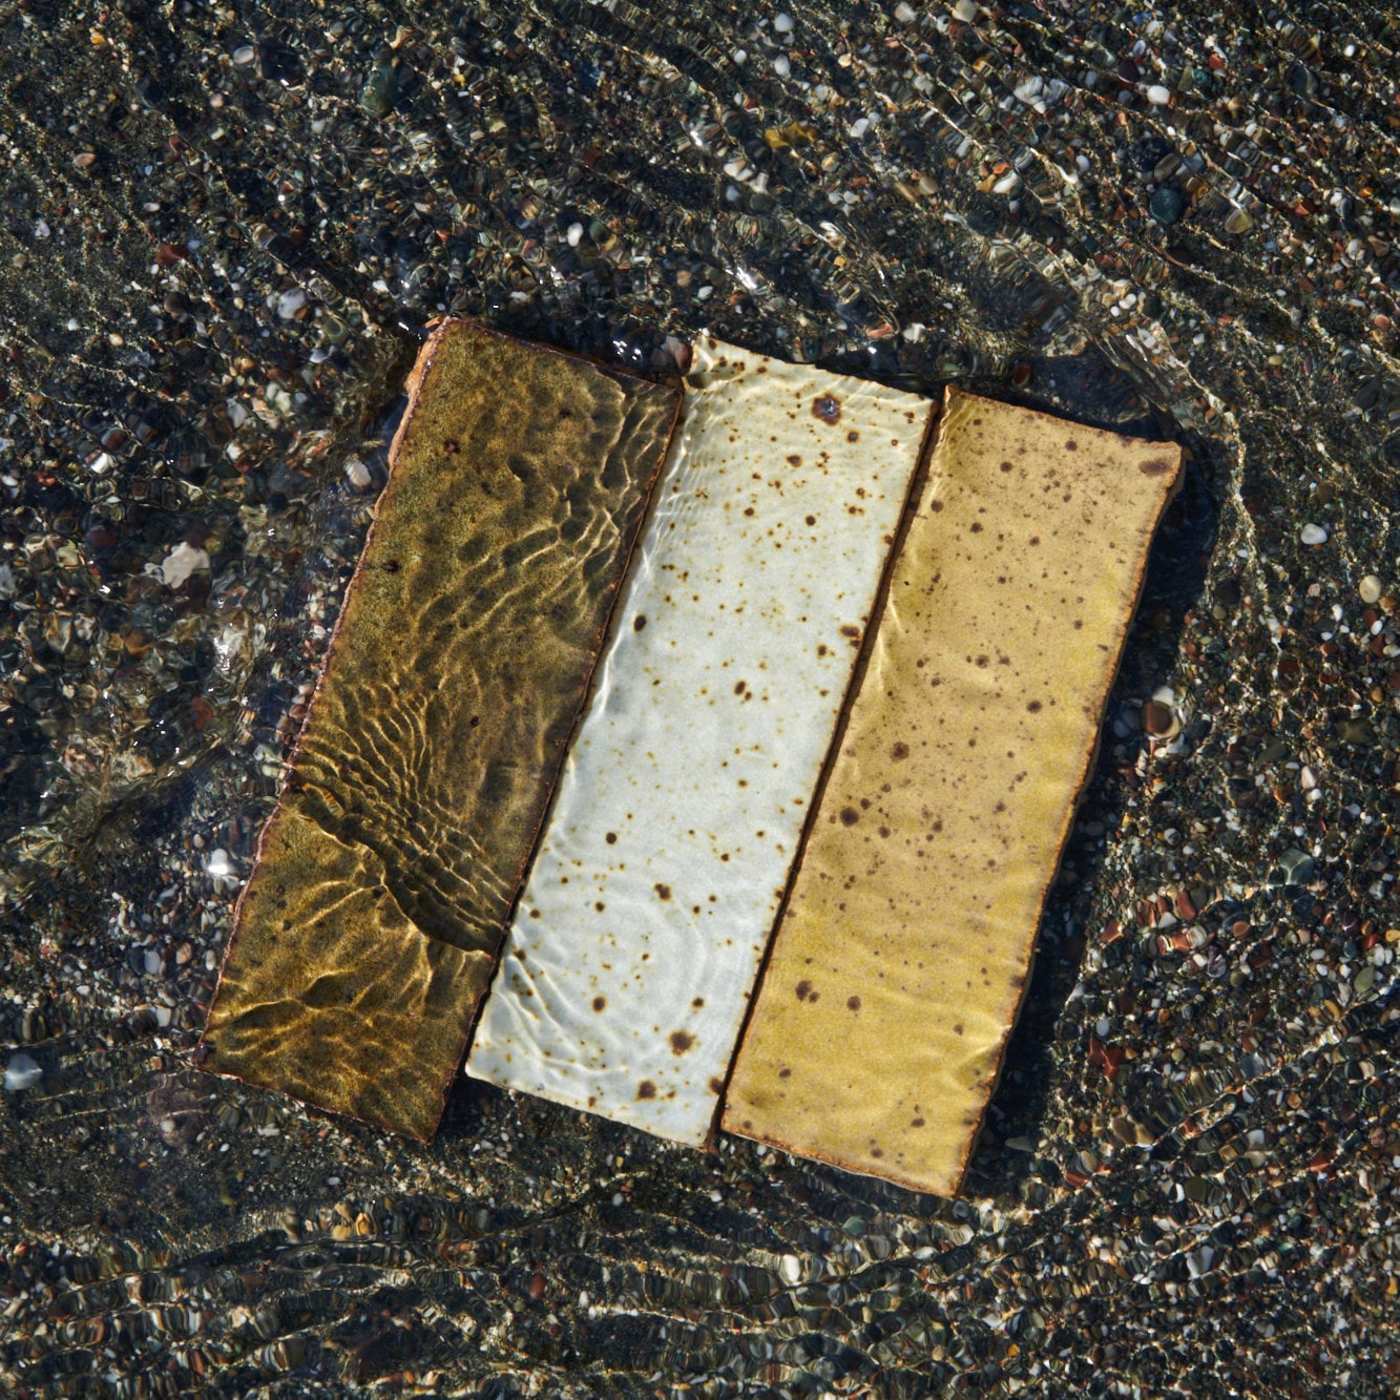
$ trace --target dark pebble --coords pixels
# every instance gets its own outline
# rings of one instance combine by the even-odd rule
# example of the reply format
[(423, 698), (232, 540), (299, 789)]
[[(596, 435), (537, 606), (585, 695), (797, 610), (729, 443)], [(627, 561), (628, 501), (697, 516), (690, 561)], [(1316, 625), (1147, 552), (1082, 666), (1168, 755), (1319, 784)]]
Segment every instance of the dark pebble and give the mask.
[(1170, 184), (1162, 186), (1155, 191), (1149, 202), (1149, 211), (1154, 219), (1164, 225), (1172, 225), (1180, 219), (1186, 207), (1187, 201), (1184, 191), (1176, 185)]

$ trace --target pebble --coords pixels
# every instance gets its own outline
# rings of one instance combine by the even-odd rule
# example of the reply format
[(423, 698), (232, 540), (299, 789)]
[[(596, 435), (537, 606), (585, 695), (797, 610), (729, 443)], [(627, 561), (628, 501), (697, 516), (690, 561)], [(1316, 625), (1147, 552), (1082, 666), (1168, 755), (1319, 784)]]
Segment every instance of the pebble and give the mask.
[(1361, 579), (1357, 589), (1362, 601), (1368, 604), (1376, 604), (1382, 596), (1382, 581), (1377, 575), (1369, 574)]
[(1162, 106), (1168, 105), (1172, 97), (1169, 89), (1161, 85), (1153, 85), (1148, 87), (1146, 95), (1148, 99), (1153, 105)]
[(1174, 714), (1169, 706), (1157, 700), (1150, 700), (1142, 706), (1142, 724), (1146, 733), (1155, 737), (1161, 737), (1170, 733), (1174, 725)]
[(160, 566), (162, 580), (168, 587), (177, 588), (184, 584), (194, 572), (209, 571), (211, 562), (208, 552), (182, 542), (169, 553)]
[(1284, 885), (1303, 885), (1311, 881), (1315, 872), (1315, 861), (1309, 854), (1297, 848), (1289, 848), (1279, 857), (1278, 868), (1282, 872)]
[(788, 1285), (795, 1285), (799, 1282), (801, 1275), (801, 1265), (797, 1256), (792, 1254), (785, 1254), (781, 1259), (779, 1265), (779, 1274)]
[(1309, 522), (1302, 527), (1299, 538), (1304, 546), (1319, 546), (1327, 542), (1329, 535), (1325, 527)]
[(976, 19), (977, 7), (973, 0), (957, 0), (952, 9), (955, 18), (964, 23), (971, 24)]
[(233, 50), (232, 59), (236, 65), (245, 66), (252, 64), (256, 57), (256, 52), (253, 46), (244, 44)]
[(10, 1057), (3, 1075), (3, 1085), (5, 1090), (12, 1093), (25, 1090), (33, 1086), (42, 1078), (43, 1070), (33, 1058), (24, 1052), (17, 1052)]
[(1186, 195), (1178, 186), (1169, 184), (1159, 187), (1152, 196), (1149, 202), (1149, 211), (1153, 218), (1164, 225), (1171, 225), (1178, 221), (1186, 208)]
[(785, 34), (791, 32), (794, 27), (794, 21), (792, 17), (786, 13), (781, 12), (775, 17), (774, 24), (774, 28), (776, 32)]
[(279, 297), (277, 303), (277, 310), (279, 317), (285, 320), (295, 319), (297, 315), (307, 304), (307, 293), (300, 288), (295, 288), (282, 293)]
[(351, 457), (345, 464), (344, 471), (351, 485), (358, 490), (365, 490), (371, 485), (372, 476), (367, 466), (358, 458)]
[(221, 848), (217, 848), (210, 853), (206, 861), (205, 866), (207, 873), (214, 878), (227, 878), (235, 875), (235, 868), (229, 853)]

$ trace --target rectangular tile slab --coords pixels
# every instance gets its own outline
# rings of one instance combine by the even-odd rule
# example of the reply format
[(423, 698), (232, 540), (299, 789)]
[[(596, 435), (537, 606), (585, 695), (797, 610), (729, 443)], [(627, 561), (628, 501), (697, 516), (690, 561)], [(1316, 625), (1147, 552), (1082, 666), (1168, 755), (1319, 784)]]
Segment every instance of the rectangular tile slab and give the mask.
[(1041, 911), (1095, 750), (1100, 720), (1144, 573), (1151, 537), (1180, 472), (1179, 448), (1121, 437), (949, 389), (929, 472), (890, 579), (888, 598), (817, 811), (726, 1096), (725, 1129), (850, 1169), (942, 1195), (957, 1191), (1021, 1000)]
[(468, 1059), (469, 1074), (697, 1145), (707, 1140), (760, 957), (763, 953), (934, 407), (925, 399), (706, 341), (696, 347), (679, 431), (617, 615), (614, 636), (574, 746)]
[(420, 1138), (432, 1136), (458, 1063), (603, 642), (607, 621), (675, 423), (680, 391), (456, 321), (435, 328), (410, 379), (410, 403), (391, 453), (391, 471), (277, 807), (261, 837), (255, 869), (242, 898), (202, 1047), (204, 1067)]

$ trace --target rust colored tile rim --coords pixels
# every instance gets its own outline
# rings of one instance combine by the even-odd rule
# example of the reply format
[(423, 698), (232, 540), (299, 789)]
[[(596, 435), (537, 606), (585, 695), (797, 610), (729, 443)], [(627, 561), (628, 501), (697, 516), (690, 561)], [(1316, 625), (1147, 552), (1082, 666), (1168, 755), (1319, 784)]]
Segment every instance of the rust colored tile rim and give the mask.
[[(205, 1062), (209, 1048), (205, 1039), (209, 1014), (217, 1000), (238, 940), (245, 900), (261, 862), (266, 841), (281, 815), (283, 787), (295, 768), (314, 709), (342, 634), (347, 604), (358, 583), (379, 519), (395, 490), (397, 457), (411, 422), (429, 388), (439, 340), (465, 321), (482, 333), (529, 350), (595, 366), (619, 378), (650, 384), (665, 382), (665, 376), (650, 377), (594, 357), (527, 340), (496, 329), (475, 318), (438, 317), (426, 323), (427, 334), (403, 387), (408, 400), (388, 450), (389, 477), (371, 509), (371, 518), (358, 559), (343, 594), (341, 606), (314, 679), (297, 735), (283, 762), (276, 803), (258, 835), (248, 873), (233, 909), (230, 934), (220, 964), (220, 971), (206, 1009), (206, 1027), (190, 1054), (193, 1065), (211, 1075), (250, 1085), (245, 1076), (209, 1067)], [(464, 1024), (454, 1064), (438, 1089), (443, 1106), (431, 1134), (402, 1133), (426, 1147), (436, 1135), (452, 1083), (460, 1073), (485, 998), (483, 994)], [(533, 860), (561, 772), (556, 771), (531, 846), (516, 876), (516, 901)], [(361, 1115), (325, 1108), (285, 1090), (276, 1091), (316, 1112), (354, 1121), (380, 1132), (391, 1131)], [(604, 647), (598, 645), (571, 729), (566, 751), (587, 707)], [(658, 470), (648, 489), (641, 524), (630, 545), (620, 577), (626, 577), (661, 475)], [(605, 643), (622, 590), (618, 589), (597, 639)], [(680, 420), (683, 397), (678, 394), (667, 434), (666, 450)], [(262, 1084), (249, 1086), (266, 1092)]]
[[(1058, 856), (1041, 890), (1036, 907), (1036, 917), (1023, 952), (1025, 970), (1014, 1011), (1005, 1028), (978, 1109), (978, 1126), (968, 1134), (950, 1199), (962, 1196), (986, 1114), (1004, 1070), (1007, 1048), (1023, 1010), (1032, 975), (1041, 922), (1072, 827), (1098, 759), (1102, 738), (1103, 714), (1121, 668), (1128, 634), (1141, 600), (1151, 556), (1151, 548), (1144, 550), (1132, 586), (1132, 601), (1123, 618), (1123, 639), (1097, 706), (1099, 716), (1095, 738), (1074, 787), (1056, 842)], [(810, 806), (809, 815), (773, 927), (775, 933), (781, 925), (802, 866), (807, 844), (843, 742), (854, 702), (863, 682), (888, 598), (891, 580), (917, 509), (942, 425), (954, 396), (972, 396), (951, 383), (944, 386), (940, 409), (921, 448), (922, 456), (882, 576), (876, 608), (863, 641), (855, 672), (842, 705), (837, 729)], [(809, 1160), (819, 1161), (855, 1175), (869, 1176), (921, 1194), (938, 1194), (892, 1172), (865, 1172), (818, 1150), (796, 1148), (774, 1133), (734, 1134)], [(757, 1006), (777, 938), (771, 936), (719, 1100), (711, 1135), (712, 1143), (722, 1129), (730, 1083), (738, 1063), (738, 1046), (742, 1046)], [(1177, 443), (1172, 482), (1151, 522), (1149, 539), (1154, 538), (1162, 519), (1181, 487), (1184, 450)], [(1057, 422), (1078, 421), (1022, 405), (1011, 405), (1037, 418)]]

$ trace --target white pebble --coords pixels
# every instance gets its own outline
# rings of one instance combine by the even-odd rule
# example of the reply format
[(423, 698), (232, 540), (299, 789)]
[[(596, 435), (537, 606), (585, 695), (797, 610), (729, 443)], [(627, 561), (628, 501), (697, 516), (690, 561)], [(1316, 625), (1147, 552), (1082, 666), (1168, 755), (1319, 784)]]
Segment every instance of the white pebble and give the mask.
[(253, 46), (249, 45), (242, 45), (234, 50), (232, 56), (233, 61), (236, 65), (243, 66), (251, 64), (256, 56)]
[(962, 22), (970, 24), (976, 19), (977, 7), (973, 0), (956, 0), (953, 9), (954, 17)]
[(790, 62), (786, 55), (780, 53), (773, 61), (773, 68), (775, 73), (781, 77), (786, 77), (790, 75)]
[(794, 27), (794, 21), (792, 17), (786, 13), (781, 12), (775, 17), (774, 24), (774, 29), (780, 33), (788, 33), (792, 31)]
[(279, 315), (282, 319), (293, 319), (296, 315), (306, 304), (308, 299), (305, 291), (298, 287), (280, 294), (276, 307)]
[(216, 848), (209, 856), (206, 862), (206, 870), (209, 875), (215, 878), (227, 878), (234, 875), (235, 869), (233, 862), (228, 852), (222, 848)]
[(582, 238), (584, 232), (584, 228), (581, 222), (574, 222), (569, 227), (566, 233), (566, 240), (569, 246), (574, 247), (578, 246)]
[(11, 1056), (4, 1072), (3, 1081), (4, 1089), (9, 1092), (17, 1092), (30, 1088), (42, 1078), (43, 1070), (34, 1059), (24, 1052), (17, 1052)]
[(1306, 523), (1302, 528), (1300, 535), (1301, 543), (1306, 546), (1319, 546), (1327, 542), (1329, 535), (1325, 527), (1312, 523)]
[(799, 1259), (795, 1255), (787, 1254), (782, 1257), (779, 1266), (779, 1272), (784, 1281), (790, 1285), (795, 1285), (799, 1282), (801, 1275), (801, 1268)]
[(1147, 90), (1147, 98), (1153, 105), (1164, 106), (1170, 104), (1171, 94), (1169, 89), (1161, 85), (1152, 85)]
[(895, 10), (895, 18), (902, 23), (912, 23), (917, 17), (917, 11), (905, 0), (901, 0)]
[(345, 464), (345, 473), (352, 486), (359, 490), (363, 490), (369, 487), (372, 479), (370, 471), (364, 463), (358, 458), (351, 458)]
[(1382, 594), (1383, 585), (1381, 579), (1373, 574), (1368, 574), (1360, 580), (1358, 591), (1363, 602), (1370, 604), (1378, 602)]
[(187, 543), (181, 541), (161, 563), (161, 577), (166, 585), (173, 588), (181, 586), (193, 573), (210, 570), (210, 557), (206, 551), (192, 547)]

